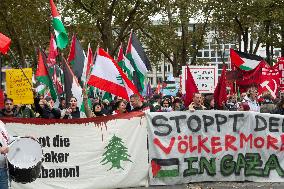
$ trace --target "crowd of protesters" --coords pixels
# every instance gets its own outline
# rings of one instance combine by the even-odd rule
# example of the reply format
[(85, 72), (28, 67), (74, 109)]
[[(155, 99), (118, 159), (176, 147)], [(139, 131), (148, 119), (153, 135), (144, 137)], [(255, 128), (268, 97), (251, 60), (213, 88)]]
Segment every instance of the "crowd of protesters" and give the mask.
[[(82, 113), (75, 97), (70, 98), (68, 101), (63, 97), (60, 98), (59, 106), (55, 108), (55, 101), (49, 96), (45, 97), (42, 95), (38, 95), (35, 97), (33, 105), (14, 105), (13, 99), (7, 98), (4, 99), (4, 108), (0, 112), (0, 117), (38, 118), (55, 119), (69, 119), (89, 117), (95, 117), (120, 114), (136, 111), (165, 112), (180, 111), (214, 110), (218, 110), (215, 105), (213, 94), (208, 94), (204, 95), (199, 93), (194, 93), (192, 101), (189, 105), (185, 105), (184, 100), (184, 96), (180, 89), (175, 96), (164, 96), (160, 94), (154, 94), (150, 97), (141, 98), (141, 96), (135, 94), (130, 97), (130, 101), (128, 102), (119, 97), (115, 96), (112, 101), (102, 100), (100, 96), (92, 97), (84, 93), (83, 97), (83, 101), (85, 112), (85, 114)], [(218, 109), (230, 111), (251, 111), (284, 115), (284, 98), (281, 99), (277, 98), (274, 99), (270, 93), (266, 93), (259, 97), (256, 88), (252, 87), (247, 90), (247, 92), (236, 95), (228, 95), (227, 101), (223, 103), (223, 107)]]

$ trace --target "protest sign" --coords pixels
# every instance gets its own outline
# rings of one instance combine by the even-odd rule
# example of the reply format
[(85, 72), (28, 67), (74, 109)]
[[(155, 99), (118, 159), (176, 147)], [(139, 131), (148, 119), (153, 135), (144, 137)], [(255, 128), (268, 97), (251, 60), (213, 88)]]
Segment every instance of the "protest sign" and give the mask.
[[(191, 73), (195, 81), (195, 83), (200, 93), (214, 93), (215, 86), (217, 85), (218, 79), (218, 70), (217, 66), (189, 66), (190, 70)], [(185, 93), (185, 80), (186, 66), (183, 66), (182, 69), (182, 85), (183, 93)]]
[(284, 117), (280, 115), (264, 114), (253, 112), (203, 111), (197, 111), (193, 112), (147, 113), (148, 119), (149, 157), (151, 167), (149, 171), (151, 185), (169, 185), (193, 182), (212, 181), (246, 181), (244, 180), (259, 182), (284, 182), (284, 133)]
[(127, 187), (146, 186), (147, 182), (148, 169), (147, 136), (146, 121), (145, 117), (141, 117), (142, 113), (138, 113), (141, 114), (130, 117), (130, 115), (123, 116), (117, 119), (101, 118), (94, 118), (70, 120), (60, 120), (28, 119), (23, 124), (23, 119), (13, 119), (16, 121), (6, 121), (6, 127), (10, 134), (21, 136), (29, 135), (33, 135), (37, 136), (43, 148), (43, 164), (40, 177), (35, 182), (23, 184), (12, 182), (12, 188), (19, 189), (55, 189), (53, 188), (84, 189), (123, 188)]
[[(14, 102), (14, 104), (32, 104), (34, 103), (32, 87), (31, 85), (32, 81), (32, 68), (26, 68), (22, 69), (14, 69), (6, 70), (6, 90), (8, 98), (12, 98)], [(24, 71), (25, 75), (23, 73)]]

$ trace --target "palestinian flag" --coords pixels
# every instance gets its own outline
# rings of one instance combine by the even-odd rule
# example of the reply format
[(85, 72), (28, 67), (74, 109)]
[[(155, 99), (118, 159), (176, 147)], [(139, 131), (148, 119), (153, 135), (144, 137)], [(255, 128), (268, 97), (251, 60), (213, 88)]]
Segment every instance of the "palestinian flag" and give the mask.
[(71, 98), (71, 97), (75, 97), (77, 100), (77, 106), (79, 107), (81, 114), (82, 117), (85, 117), (85, 111), (83, 103), (82, 88), (79, 83), (73, 72), (70, 67), (65, 61), (63, 64), (64, 80), (65, 92), (66, 96), (66, 100), (69, 102)]
[(151, 162), (152, 174), (153, 178), (159, 178), (174, 177), (178, 177), (179, 175), (179, 160), (176, 158), (172, 158), (170, 159), (152, 159)]
[(151, 66), (149, 60), (146, 55), (141, 44), (136, 36), (133, 32), (131, 32), (128, 44), (126, 55), (127, 59), (130, 60), (131, 63), (135, 71), (133, 77), (133, 81), (139, 92), (142, 92), (144, 88), (144, 82), (148, 71), (151, 70)]
[(129, 101), (129, 97), (133, 94), (139, 94), (138, 90), (136, 88), (123, 72), (121, 69), (112, 57), (106, 52), (101, 48), (99, 48), (97, 52), (96, 59), (92, 69), (92, 72), (89, 79), (88, 84), (97, 88), (118, 96), (119, 96)]
[(85, 54), (81, 45), (79, 41), (74, 34), (72, 38), (72, 43), (70, 49), (70, 51), (68, 59), (69, 64), (70, 64), (74, 74), (77, 78), (79, 82), (81, 81), (81, 77), (83, 73), (84, 64), (85, 60)]
[(167, 80), (163, 82), (163, 86), (164, 84), (163, 89), (171, 89), (176, 90), (176, 85), (175, 81), (169, 81)]
[(39, 49), (38, 64), (37, 69), (35, 75), (37, 81), (45, 85), (49, 88), (52, 99), (56, 102), (58, 101), (57, 93), (54, 86), (52, 79), (52, 75), (51, 77), (48, 71), (46, 61), (47, 58), (44, 53), (40, 50)]
[(64, 90), (63, 92), (63, 88), (60, 75), (61, 75), (61, 71), (62, 71), (59, 66), (55, 65), (53, 71), (53, 82), (56, 88), (57, 92), (59, 95), (63, 94)]
[(53, 17), (52, 21), (52, 25), (53, 25), (56, 37), (56, 41), (58, 48), (63, 49), (67, 46), (68, 42), (68, 38), (67, 33), (63, 24), (61, 20), (61, 17), (57, 11), (57, 9), (53, 1), (54, 0), (50, 0), (50, 4), (52, 16)]
[(121, 44), (118, 55), (117, 62), (120, 67), (128, 77), (128, 79), (132, 80), (133, 76), (134, 69), (131, 64), (129, 60), (125, 57), (123, 53), (123, 48)]
[(41, 95), (45, 95), (47, 90), (47, 89), (46, 85), (41, 84), (37, 86), (35, 90), (36, 90), (37, 93)]
[(9, 49), (11, 43), (11, 39), (4, 35), (5, 34), (0, 33), (0, 52), (4, 54), (6, 54)]
[(230, 55), (232, 66), (233, 68), (233, 65), (242, 70), (247, 71), (253, 70), (264, 60), (262, 57), (255, 55), (242, 52), (231, 49), (230, 50)]
[(56, 63), (56, 58), (58, 55), (57, 47), (56, 42), (54, 38), (53, 34), (51, 34), (49, 48), (48, 61), (47, 63), (49, 67), (54, 66)]

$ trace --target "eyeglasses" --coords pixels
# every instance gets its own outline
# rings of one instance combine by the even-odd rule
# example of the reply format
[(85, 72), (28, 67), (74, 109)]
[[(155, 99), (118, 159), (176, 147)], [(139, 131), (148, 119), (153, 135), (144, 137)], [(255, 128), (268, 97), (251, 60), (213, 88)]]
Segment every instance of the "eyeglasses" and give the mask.
[(69, 102), (78, 102), (76, 100), (72, 100)]
[(5, 103), (5, 105), (13, 105), (13, 103)]

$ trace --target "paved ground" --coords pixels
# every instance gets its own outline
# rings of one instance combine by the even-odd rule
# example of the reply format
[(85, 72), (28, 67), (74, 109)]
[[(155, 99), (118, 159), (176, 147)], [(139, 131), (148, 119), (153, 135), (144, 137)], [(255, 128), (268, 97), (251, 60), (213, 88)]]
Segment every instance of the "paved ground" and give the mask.
[[(284, 189), (284, 183), (264, 183), (244, 182), (203, 182), (201, 183), (194, 183), (186, 185), (163, 186), (152, 186), (148, 188), (150, 189)], [(142, 187), (138, 188), (140, 189), (144, 188)]]

